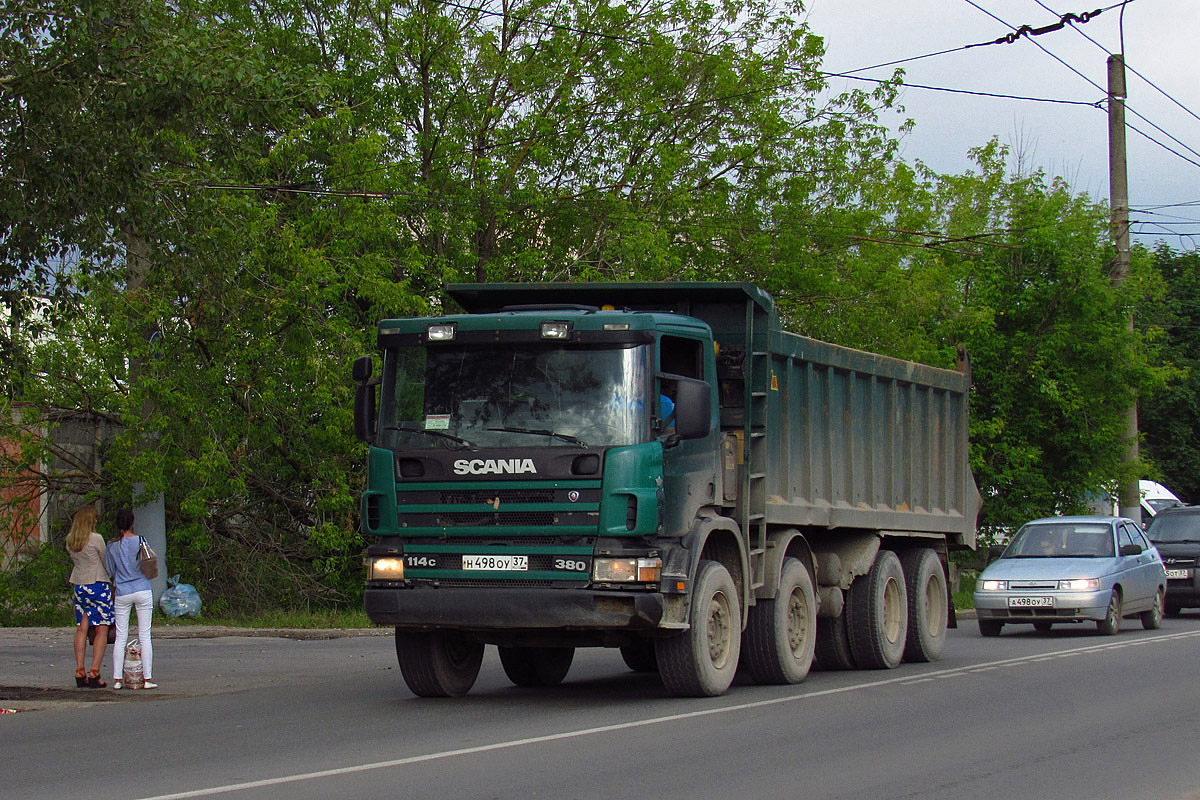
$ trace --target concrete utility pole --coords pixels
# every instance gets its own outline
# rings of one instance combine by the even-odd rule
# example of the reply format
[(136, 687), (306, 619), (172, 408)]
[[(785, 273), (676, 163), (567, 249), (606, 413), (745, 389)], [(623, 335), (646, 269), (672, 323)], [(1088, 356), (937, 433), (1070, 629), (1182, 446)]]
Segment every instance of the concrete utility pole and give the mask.
[[(1111, 222), (1115, 253), (1110, 269), (1110, 279), (1116, 287), (1123, 284), (1130, 271), (1130, 232), (1126, 148), (1125, 104), (1126, 90), (1123, 56), (1114, 54), (1108, 57), (1108, 96), (1110, 199)], [(1135, 396), (1126, 412), (1125, 442), (1126, 447), (1122, 457), (1123, 463), (1130, 465), (1138, 463), (1139, 457), (1137, 401)], [(1141, 521), (1141, 513), (1139, 483), (1136, 476), (1127, 480), (1119, 489), (1120, 515)], [(1132, 332), (1134, 325), (1132, 309), (1127, 320), (1127, 329)]]
[[(135, 517), (134, 532), (146, 538), (148, 545), (158, 555), (159, 573), (151, 582), (155, 606), (165, 589), (167, 576), (165, 506), (164, 496), (161, 492), (133, 509)], [(127, 256), (130, 268), (129, 286), (131, 290), (141, 289), (144, 285), (150, 264), (146, 242), (131, 230), (126, 230)], [(131, 362), (130, 377), (132, 382), (145, 381), (145, 364), (135, 359)], [(145, 483), (137, 482), (132, 487), (135, 498), (145, 493)], [(154, 443), (143, 441), (140, 447), (151, 447)], [(144, 410), (148, 417), (151, 410), (148, 404)], [(148, 338), (153, 333), (147, 332)]]

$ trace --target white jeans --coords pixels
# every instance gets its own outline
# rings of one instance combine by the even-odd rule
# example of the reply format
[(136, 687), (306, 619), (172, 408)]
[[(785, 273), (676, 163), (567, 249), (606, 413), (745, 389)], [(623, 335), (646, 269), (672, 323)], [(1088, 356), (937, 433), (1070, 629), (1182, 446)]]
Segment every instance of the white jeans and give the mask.
[(113, 680), (123, 680), (123, 670), (126, 644), (128, 638), (130, 613), (132, 608), (136, 608), (138, 632), (143, 672), (145, 680), (151, 680), (152, 676), (153, 652), (151, 640), (151, 625), (153, 606), (153, 594), (149, 589), (125, 595), (118, 595), (115, 599), (115, 613), (116, 633), (113, 658)]

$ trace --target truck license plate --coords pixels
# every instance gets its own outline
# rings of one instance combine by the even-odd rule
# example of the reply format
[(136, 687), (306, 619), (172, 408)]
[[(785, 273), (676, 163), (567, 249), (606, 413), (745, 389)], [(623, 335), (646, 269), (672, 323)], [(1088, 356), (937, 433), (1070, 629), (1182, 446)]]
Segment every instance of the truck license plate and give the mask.
[(1032, 608), (1053, 608), (1053, 598), (1048, 596), (1040, 596), (1038, 597), (1010, 597), (1008, 600), (1009, 607)]
[(462, 570), (489, 571), (528, 571), (528, 556), (524, 555), (462, 555)]
[(1165, 571), (1167, 579), (1188, 579), (1190, 576), (1188, 569), (1166, 569)]

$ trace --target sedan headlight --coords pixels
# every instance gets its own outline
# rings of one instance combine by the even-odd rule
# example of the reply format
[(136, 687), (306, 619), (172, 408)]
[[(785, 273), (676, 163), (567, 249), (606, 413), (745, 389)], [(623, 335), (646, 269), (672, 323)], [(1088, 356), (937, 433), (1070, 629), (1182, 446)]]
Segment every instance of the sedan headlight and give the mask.
[(1007, 589), (1007, 582), (1002, 580), (990, 580), (980, 581), (979, 588), (984, 591), (1001, 591)]
[(402, 558), (392, 557), (381, 557), (379, 558), (369, 558), (365, 559), (367, 569), (366, 580), (404, 580), (404, 566)]
[(662, 564), (661, 558), (595, 558), (593, 568), (593, 580), (597, 582), (637, 582), (654, 583), (660, 581)]
[(1097, 589), (1101, 586), (1099, 579), (1091, 578), (1086, 579), (1081, 579), (1059, 580), (1059, 589), (1066, 590), (1082, 590)]

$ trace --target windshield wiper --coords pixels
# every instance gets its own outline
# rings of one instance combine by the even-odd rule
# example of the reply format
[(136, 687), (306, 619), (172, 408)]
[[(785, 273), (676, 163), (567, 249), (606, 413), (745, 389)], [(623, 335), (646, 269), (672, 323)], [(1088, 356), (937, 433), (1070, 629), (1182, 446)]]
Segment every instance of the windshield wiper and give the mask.
[(511, 427), (490, 427), (485, 430), (497, 432), (507, 432), (549, 436), (583, 447), (590, 447), (586, 442), (574, 436), (553, 431), (546, 429), (531, 429)]
[(441, 430), (429, 429), (408, 426), (387, 425), (384, 430), (393, 430), (402, 432), (417, 433), (444, 439), (451, 441), (462, 446), (463, 449), (475, 449), (476, 445), (465, 439)]

